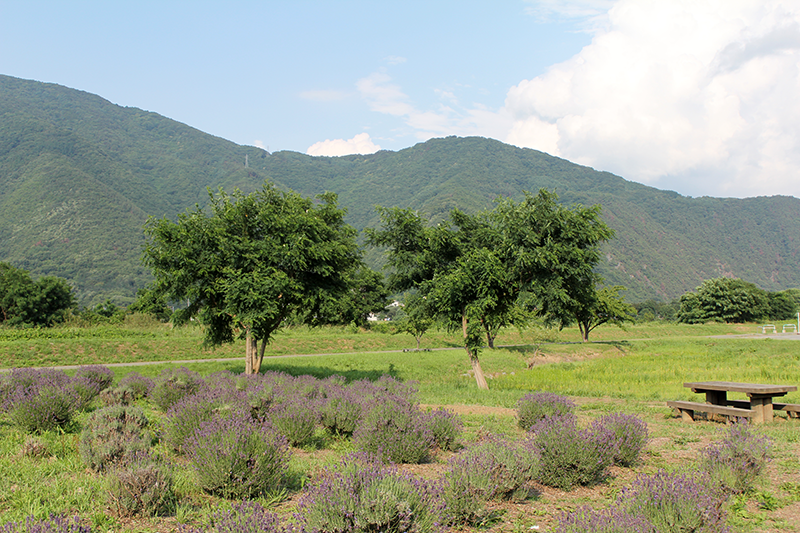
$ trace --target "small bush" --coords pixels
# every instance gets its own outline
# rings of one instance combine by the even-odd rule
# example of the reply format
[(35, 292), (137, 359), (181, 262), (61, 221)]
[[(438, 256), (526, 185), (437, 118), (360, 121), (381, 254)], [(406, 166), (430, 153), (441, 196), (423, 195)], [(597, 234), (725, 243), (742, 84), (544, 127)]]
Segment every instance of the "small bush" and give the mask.
[(646, 518), (625, 513), (616, 509), (596, 510), (586, 507), (580, 507), (574, 511), (562, 513), (558, 519), (558, 523), (554, 533), (659, 533)]
[(646, 423), (638, 417), (618, 413), (614, 413), (600, 418), (594, 421), (591, 427), (598, 439), (603, 433), (607, 433), (605, 440), (613, 450), (613, 463), (622, 466), (630, 466), (637, 463), (648, 441), (648, 431)]
[(268, 414), (268, 419), (271, 425), (281, 434), (286, 437), (292, 446), (302, 446), (311, 442), (319, 420), (319, 415), (315, 405), (315, 400), (300, 397), (281, 400), (270, 407)]
[(90, 415), (81, 433), (78, 447), (82, 458), (86, 465), (96, 471), (102, 471), (114, 464), (131, 460), (135, 455), (147, 451), (150, 447), (152, 438), (147, 430), (148, 420), (141, 408), (133, 406), (110, 406), (94, 412)]
[(304, 530), (310, 532), (427, 532), (442, 529), (441, 504), (434, 487), (420, 480), (399, 474), (395, 468), (380, 464), (379, 459), (362, 453), (345, 456), (337, 466), (325, 470), (321, 476), (301, 497), (298, 505), (300, 512), (298, 516), (304, 523)]
[(546, 418), (557, 416), (569, 416), (574, 414), (575, 408), (575, 404), (565, 397), (552, 393), (540, 392), (527, 394), (519, 400), (517, 407), (518, 423), (522, 429), (528, 430), (538, 422)]
[(110, 387), (114, 380), (114, 372), (108, 368), (102, 365), (89, 365), (87, 366), (80, 366), (76, 371), (74, 377), (77, 378), (83, 378), (97, 385), (98, 393)]
[(206, 388), (195, 394), (191, 394), (180, 399), (167, 411), (164, 421), (164, 432), (165, 440), (177, 451), (181, 452), (186, 442), (203, 423), (216, 416), (228, 416), (231, 412), (242, 413), (248, 413), (246, 394), (231, 387), (227, 388), (223, 385), (212, 388)]
[(446, 451), (454, 451), (458, 449), (460, 436), (463, 430), (463, 423), (458, 415), (443, 408), (425, 414), (423, 418), (426, 422), (432, 434), (434, 445), (440, 449)]
[(132, 405), (135, 401), (134, 395), (130, 391), (118, 386), (116, 387), (109, 388), (100, 392), (99, 397), (104, 406), (124, 405), (122, 406)]
[(707, 473), (712, 482), (726, 492), (734, 494), (743, 493), (753, 490), (755, 483), (763, 473), (767, 464), (770, 446), (769, 440), (763, 436), (756, 435), (746, 422), (741, 422), (732, 425), (722, 432), (722, 437), (718, 442), (713, 443), (702, 451), (700, 455), (700, 468)]
[(349, 436), (353, 434), (361, 419), (363, 410), (361, 398), (351, 389), (329, 384), (324, 391), (325, 398), (321, 404), (320, 409), (321, 424), (333, 434)]
[(419, 464), (428, 460), (433, 442), (433, 434), (419, 409), (413, 405), (387, 399), (380, 402), (369, 411), (354, 434), (353, 440), (361, 450), (379, 457), (387, 462)]
[(63, 386), (75, 392), (76, 401), (75, 408), (79, 411), (85, 410), (90, 404), (95, 397), (97, 397), (100, 391), (99, 385), (95, 382), (85, 377), (75, 377), (67, 384)]
[(204, 382), (198, 373), (187, 369), (184, 366), (176, 369), (171, 368), (163, 371), (155, 381), (155, 385), (149, 394), (151, 398), (161, 410), (165, 412), (173, 405), (184, 397), (195, 393), (199, 391)]
[(250, 417), (239, 413), (232, 413), (224, 417), (215, 417), (203, 423), (186, 442), (187, 453), (199, 475), (201, 486), (205, 491), (227, 498), (247, 498), (254, 497), (279, 488), (288, 466), (289, 456), (288, 441), (268, 425), (255, 423)]
[(670, 474), (660, 470), (657, 474), (639, 476), (629, 488), (622, 491), (615, 505), (620, 512), (645, 518), (653, 525), (653, 531), (660, 533), (679, 533), (689, 531), (708, 533), (720, 533), (728, 531), (724, 523), (724, 515), (722, 511), (723, 499), (719, 492), (715, 493), (709, 484), (709, 480), (698, 480), (685, 475)]
[(538, 477), (539, 458), (524, 444), (494, 438), (490, 438), (468, 448), (451, 459), (444, 475), (443, 498), (448, 515), (448, 523), (454, 525), (471, 524), (480, 517), (485, 502), (494, 499), (521, 501), (529, 495), (527, 485)]
[(142, 454), (126, 464), (113, 469), (108, 478), (108, 499), (110, 506), (115, 514), (120, 517), (145, 516), (161, 516), (170, 514), (174, 508), (177, 499), (174, 491), (172, 474), (169, 468), (154, 461), (146, 454)]
[(231, 509), (219, 510), (211, 515), (210, 526), (199, 529), (190, 529), (187, 533), (289, 533), (292, 529), (281, 525), (277, 515), (266, 510), (258, 503), (250, 501), (232, 504)]
[(20, 455), (24, 457), (35, 458), (42, 458), (51, 455), (47, 443), (39, 437), (31, 437), (29, 436), (22, 445), (20, 451)]
[(91, 533), (91, 528), (81, 524), (80, 520), (77, 516), (69, 518), (62, 516), (51, 514), (49, 519), (41, 520), (36, 520), (30, 517), (23, 522), (10, 522), (0, 526), (0, 533)]
[(540, 457), (540, 472), (539, 481), (543, 484), (565, 490), (569, 490), (577, 485), (591, 485), (600, 482), (605, 475), (606, 468), (612, 463), (614, 452), (607, 433), (595, 434), (590, 430), (578, 428), (574, 417), (552, 417), (541, 420), (530, 429), (530, 444)]
[(41, 387), (33, 386), (23, 389), (17, 389), (11, 396), (10, 402), (13, 406), (9, 412), (12, 423), (23, 430), (30, 433), (39, 433), (59, 428), (64, 428), (70, 424), (76, 411), (76, 406), (81, 402), (78, 394), (69, 386), (61, 387), (46, 385)]
[(137, 400), (148, 397), (155, 386), (155, 382), (151, 378), (143, 376), (135, 372), (132, 372), (119, 380), (118, 385), (119, 388), (125, 391), (129, 391), (132, 395), (134, 400)]

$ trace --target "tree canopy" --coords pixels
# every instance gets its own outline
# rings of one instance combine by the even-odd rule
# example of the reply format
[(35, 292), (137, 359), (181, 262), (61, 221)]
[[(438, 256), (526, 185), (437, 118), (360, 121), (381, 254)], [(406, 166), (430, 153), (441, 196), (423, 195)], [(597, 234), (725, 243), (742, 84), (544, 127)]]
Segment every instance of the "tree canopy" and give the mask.
[(187, 301), (187, 307), (174, 313), (177, 323), (198, 315), (206, 329), (206, 344), (213, 345), (231, 342), (238, 336), (246, 339), (246, 373), (259, 372), (266, 344), (290, 315), (300, 316), (306, 323), (316, 323), (322, 319), (321, 306), (330, 298), (346, 291), (349, 274), (361, 265), (361, 256), (355, 240), (356, 231), (344, 222), (345, 211), (337, 207), (337, 197), (332, 192), (318, 195), (318, 202), (291, 192), (283, 192), (267, 181), (261, 190), (247, 195), (237, 189), (229, 194), (220, 189), (216, 195), (209, 190), (209, 211), (198, 206), (180, 215), (176, 222), (151, 217), (145, 227), (148, 243), (144, 252), (144, 262), (152, 268), (157, 289), (171, 301)]
[(790, 319), (797, 311), (797, 302), (792, 291), (785, 291), (770, 293), (749, 282), (735, 278), (720, 277), (704, 281), (694, 292), (688, 292), (680, 298), (680, 308), (677, 315), (678, 322), (693, 323), (701, 323), (709, 321), (719, 321), (737, 323), (758, 321), (764, 319)]
[(71, 288), (65, 280), (52, 276), (44, 276), (34, 281), (28, 272), (4, 262), (0, 262), (0, 322), (10, 326), (30, 327), (35, 326), (50, 326), (63, 320), (68, 310), (76, 304)]
[(558, 203), (556, 194), (542, 189), (536, 196), (526, 193), (522, 202), (502, 198), (493, 209), (470, 215), (453, 209), (446, 221), (436, 225), (426, 225), (419, 214), (407, 209), (379, 207), (382, 223), (380, 230), (367, 230), (368, 243), (388, 247), (389, 289), (397, 291), (416, 289), (432, 314), (444, 319), (451, 329), (460, 329), (479, 388), (488, 388), (478, 359), (487, 327), (515, 317), (513, 310), (521, 293), (526, 290), (536, 293), (542, 306), (539, 311), (544, 314), (562, 314), (581, 306), (586, 294), (593, 294), (596, 276), (593, 270), (600, 259), (598, 245), (612, 236), (613, 232), (599, 219), (599, 206), (566, 208)]

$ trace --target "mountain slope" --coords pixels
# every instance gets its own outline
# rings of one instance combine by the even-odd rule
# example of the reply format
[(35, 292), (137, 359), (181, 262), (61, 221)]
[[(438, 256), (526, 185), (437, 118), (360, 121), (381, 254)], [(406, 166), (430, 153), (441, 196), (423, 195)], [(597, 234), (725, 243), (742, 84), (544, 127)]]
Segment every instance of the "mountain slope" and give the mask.
[(293, 152), (268, 153), (258, 148), (240, 146), (147, 111), (117, 106), (97, 96), (55, 85), (0, 76), (0, 259), (39, 274), (53, 274), (67, 278), (76, 288), (82, 303), (91, 305), (108, 297), (125, 304), (150, 276), (138, 261), (143, 240), (142, 226), (148, 215), (173, 217), (188, 207), (207, 201), (206, 187), (252, 191), (268, 179), (308, 196), (329, 190), (339, 193), (340, 204), (348, 209), (348, 221), (359, 229), (379, 223), (374, 205), (412, 207), (437, 220), (455, 206), (468, 211), (490, 207), (497, 196), (521, 197), (523, 190), (554, 189), (565, 203), (602, 204), (602, 216), (617, 234), (604, 248), (606, 260), (599, 269), (609, 282), (628, 286), (627, 299), (635, 301), (651, 298), (670, 299), (696, 287), (706, 278), (734, 274), (771, 291), (800, 286), (800, 271), (795, 266), (800, 243), (800, 200), (792, 197), (737, 199), (691, 198), (641, 185), (533, 150), (516, 148), (487, 138), (437, 138), (401, 151), (333, 158), (308, 156)]

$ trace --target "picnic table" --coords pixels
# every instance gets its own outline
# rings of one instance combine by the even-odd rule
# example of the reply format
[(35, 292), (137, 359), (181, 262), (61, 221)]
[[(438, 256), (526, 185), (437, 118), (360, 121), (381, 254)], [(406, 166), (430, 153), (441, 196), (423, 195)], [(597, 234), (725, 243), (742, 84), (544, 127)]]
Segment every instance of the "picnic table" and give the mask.
[[(778, 385), (713, 381), (704, 382), (689, 382), (682, 384), (696, 393), (705, 394), (706, 403), (677, 401), (667, 402), (668, 406), (680, 411), (681, 417), (685, 420), (693, 420), (695, 411), (727, 416), (729, 420), (739, 418), (746, 418), (757, 424), (773, 421), (773, 410), (783, 410), (791, 417), (797, 417), (800, 412), (800, 405), (792, 404), (774, 403), (773, 398), (784, 396), (789, 392), (798, 391), (797, 386), (789, 385)], [(743, 393), (750, 399), (747, 400), (730, 400), (726, 397), (728, 392)]]

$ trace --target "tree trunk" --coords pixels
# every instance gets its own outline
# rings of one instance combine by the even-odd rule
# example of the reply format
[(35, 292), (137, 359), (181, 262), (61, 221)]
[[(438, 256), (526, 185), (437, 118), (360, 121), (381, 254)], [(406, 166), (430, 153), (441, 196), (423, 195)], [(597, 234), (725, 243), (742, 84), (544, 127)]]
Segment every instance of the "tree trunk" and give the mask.
[(468, 326), (466, 311), (462, 312), (462, 326), (465, 345), (464, 346), (471, 363), (478, 388), (484, 390), (488, 390), (488, 385), (485, 379), (477, 354), (470, 350), (468, 343), (467, 324)]
[(259, 372), (255, 368), (254, 364), (256, 359), (257, 347), (257, 340), (252, 338), (250, 329), (248, 327), (245, 342), (246, 351), (245, 374), (253, 374)]
[(582, 342), (588, 342), (589, 330), (589, 326), (590, 325), (579, 322), (579, 327), (582, 339)]
[(263, 360), (265, 349), (267, 343), (267, 339), (263, 339), (260, 348), (256, 357), (255, 353), (258, 341), (255, 341), (254, 351), (254, 355), (253, 374), (259, 374), (260, 370)]

